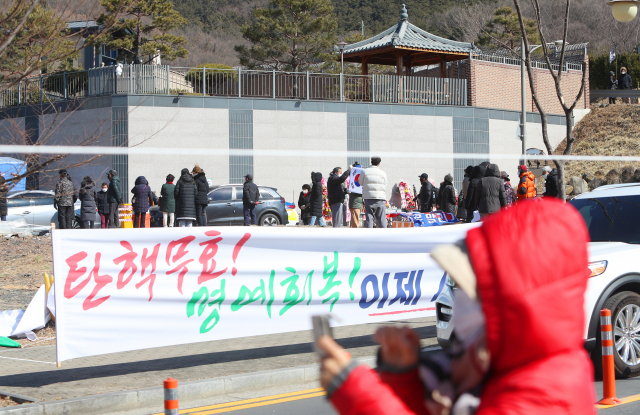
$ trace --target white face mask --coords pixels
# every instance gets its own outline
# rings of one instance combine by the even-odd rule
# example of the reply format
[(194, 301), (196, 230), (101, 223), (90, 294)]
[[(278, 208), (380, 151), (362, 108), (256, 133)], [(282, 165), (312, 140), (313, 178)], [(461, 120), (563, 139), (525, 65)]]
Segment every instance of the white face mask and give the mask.
[(624, 75), (625, 73), (626, 75), (626, 71), (625, 71), (620, 72)]
[(105, 188), (102, 188), (101, 191), (103, 192), (105, 192), (109, 189)]

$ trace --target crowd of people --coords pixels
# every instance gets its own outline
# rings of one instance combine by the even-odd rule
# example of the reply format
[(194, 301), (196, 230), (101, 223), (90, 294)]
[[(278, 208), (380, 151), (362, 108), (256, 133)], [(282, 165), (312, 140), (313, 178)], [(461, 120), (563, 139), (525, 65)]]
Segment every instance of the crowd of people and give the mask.
[[(524, 165), (518, 166), (518, 182), (514, 189), (509, 175), (495, 164), (484, 162), (476, 166), (468, 166), (464, 171), (464, 177), (460, 191), (454, 187), (454, 177), (447, 173), (438, 188), (426, 172), (419, 175), (420, 185), (419, 192), (414, 189), (411, 199), (422, 214), (437, 210), (453, 214), (462, 222), (474, 222), (522, 200), (538, 197), (535, 175)], [(344, 172), (341, 167), (335, 167), (325, 182), (321, 172), (311, 172), (311, 185), (303, 184), (298, 201), (298, 206), (301, 212), (301, 218), (304, 225), (326, 226), (325, 218), (332, 221), (332, 227), (342, 227), (346, 224), (354, 229), (360, 227), (360, 214), (363, 209), (365, 213), (364, 227), (387, 227), (386, 211), (387, 203), (386, 197), (388, 183), (386, 174), (380, 167), (381, 161), (380, 157), (372, 157), (370, 167), (362, 169), (359, 180), (363, 193), (349, 192), (348, 182), (352, 168), (362, 168), (357, 161)], [(545, 191), (541, 195), (547, 197), (558, 197), (557, 170), (545, 165), (542, 170), (545, 183)], [(348, 205), (350, 219), (346, 220), (345, 212)]]
[[(297, 203), (301, 213), (301, 224), (324, 227), (329, 219), (334, 227), (360, 228), (361, 212), (365, 215), (364, 227), (387, 227), (387, 174), (380, 168), (381, 157), (372, 157), (370, 166), (364, 168), (356, 161), (344, 171), (341, 167), (334, 167), (326, 181), (320, 172), (311, 172), (311, 184), (303, 184)], [(467, 166), (460, 190), (455, 188), (453, 175), (447, 174), (439, 186), (424, 172), (419, 177), (421, 190), (405, 191), (410, 194), (411, 206), (423, 214), (437, 210), (453, 214), (462, 222), (474, 222), (522, 200), (537, 197), (536, 177), (525, 165), (518, 166), (518, 185), (512, 186), (509, 175), (495, 164), (484, 162), (476, 166)], [(172, 174), (167, 175), (158, 198), (144, 176), (137, 177), (131, 192), (133, 228), (145, 228), (150, 207), (157, 205), (162, 213), (163, 227), (206, 226), (208, 222), (206, 211), (210, 187), (204, 171), (197, 163), (192, 170), (183, 168), (177, 182)], [(57, 210), (60, 230), (73, 228), (75, 203), (79, 198), (81, 205), (79, 222), (80, 228), (93, 228), (98, 214), (101, 228), (120, 228), (120, 206), (123, 202), (121, 179), (113, 168), (107, 174), (108, 181), (102, 183), (99, 188), (91, 177), (84, 177), (77, 191), (66, 169), (59, 170), (59, 180), (55, 187), (54, 206)], [(251, 174), (246, 174), (243, 189), (244, 224), (248, 226), (257, 224), (255, 209), (260, 199), (260, 192)], [(542, 197), (558, 197), (557, 170), (545, 165), (542, 169), (545, 187)], [(6, 197), (9, 188), (0, 174), (0, 218), (6, 221), (7, 209)], [(362, 193), (349, 192), (350, 172), (355, 168), (362, 169), (359, 178)]]
[[(180, 177), (174, 185), (175, 176), (171, 174), (167, 175), (165, 183), (161, 187), (160, 198), (151, 190), (148, 180), (143, 176), (136, 177), (134, 186), (131, 190), (132, 219), (134, 228), (142, 228), (146, 226), (147, 215), (151, 206), (158, 206), (163, 215), (163, 227), (173, 227), (177, 223), (179, 227), (207, 226), (206, 210), (210, 187), (204, 171), (197, 163), (191, 172), (186, 168), (182, 169)], [(83, 179), (77, 191), (66, 169), (61, 169), (59, 173), (59, 180), (55, 187), (54, 206), (58, 212), (59, 229), (73, 229), (74, 205), (79, 198), (81, 205), (79, 222), (80, 228), (89, 229), (95, 227), (96, 213), (99, 215), (102, 229), (120, 227), (119, 209), (123, 202), (121, 181), (116, 170), (110, 170), (107, 174), (108, 182), (103, 182), (99, 191), (93, 179), (88, 176)], [(256, 215), (254, 210), (260, 199), (259, 189), (253, 182), (252, 174), (246, 174), (243, 192), (243, 198), (245, 225), (256, 225)], [(4, 178), (0, 177), (0, 213), (6, 214), (6, 196), (3, 200)]]

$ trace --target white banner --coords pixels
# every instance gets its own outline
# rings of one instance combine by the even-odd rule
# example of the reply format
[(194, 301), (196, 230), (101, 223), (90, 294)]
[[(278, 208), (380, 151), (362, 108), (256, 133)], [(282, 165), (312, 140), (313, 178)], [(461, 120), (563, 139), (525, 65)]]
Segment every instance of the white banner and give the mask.
[(351, 170), (349, 180), (349, 192), (352, 193), (362, 194), (363, 192), (360, 180), (360, 176), (363, 169), (360, 167), (353, 167)]
[(340, 326), (435, 315), (434, 299), (444, 285), (444, 273), (427, 254), (438, 244), (454, 242), (464, 237), (472, 225), (453, 225), (433, 228), (379, 229), (262, 228), (258, 227), (117, 229), (95, 230), (54, 230), (52, 235), (56, 284), (55, 299), (58, 361), (86, 356), (156, 347), (311, 329), (310, 315), (332, 313), (340, 319)]

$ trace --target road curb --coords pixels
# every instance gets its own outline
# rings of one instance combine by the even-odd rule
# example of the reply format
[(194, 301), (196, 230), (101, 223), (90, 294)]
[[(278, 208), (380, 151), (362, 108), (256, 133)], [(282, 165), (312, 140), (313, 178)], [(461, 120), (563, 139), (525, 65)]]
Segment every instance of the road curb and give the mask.
[[(0, 415), (38, 415), (105, 414), (114, 412), (162, 405), (164, 397), (164, 391), (162, 386), (59, 400), (39, 402), (4, 408), (0, 408)], [(304, 366), (243, 374), (195, 381), (179, 382), (178, 393), (180, 402), (185, 402), (233, 393), (253, 391), (287, 385), (302, 384), (319, 380), (319, 364), (313, 364)], [(374, 367), (376, 362), (376, 357), (355, 358), (358, 362)], [(26, 397), (25, 401), (32, 399)], [(163, 383), (161, 378), (158, 383)]]

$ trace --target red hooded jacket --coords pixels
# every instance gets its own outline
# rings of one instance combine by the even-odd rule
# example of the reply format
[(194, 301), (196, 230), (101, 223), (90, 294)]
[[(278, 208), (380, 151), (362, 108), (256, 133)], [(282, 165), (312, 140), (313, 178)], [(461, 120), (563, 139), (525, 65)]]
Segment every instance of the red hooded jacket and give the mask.
[[(469, 231), (466, 241), (469, 254), (477, 279), (477, 287), (485, 316), (487, 342), (491, 357), (491, 374), (482, 391), (481, 404), (476, 415), (554, 415), (595, 414), (592, 365), (583, 346), (584, 314), (583, 305), (588, 275), (587, 230), (581, 217), (574, 208), (558, 200), (544, 200), (521, 204), (488, 217), (481, 227)], [(369, 369), (359, 366), (331, 396), (331, 401), (340, 414), (382, 414), (399, 415), (428, 413), (419, 404), (424, 395), (421, 383), (415, 372), (403, 375), (378, 375)], [(532, 262), (531, 244), (544, 242), (545, 255)], [(527, 223), (526, 227), (514, 228), (515, 223)]]

